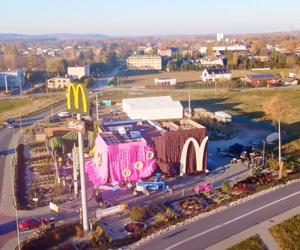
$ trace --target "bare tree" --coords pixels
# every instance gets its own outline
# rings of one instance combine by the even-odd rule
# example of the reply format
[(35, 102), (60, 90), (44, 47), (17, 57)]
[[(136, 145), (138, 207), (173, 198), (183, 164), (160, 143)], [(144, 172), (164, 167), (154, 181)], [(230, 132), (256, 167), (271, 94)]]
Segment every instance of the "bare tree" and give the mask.
[(292, 109), (287, 98), (281, 94), (277, 94), (274, 96), (264, 104), (264, 110), (266, 114), (267, 118), (271, 119), (273, 123), (277, 125), (278, 127), (278, 151), (279, 171), (279, 179), (281, 179), (283, 174), (283, 165), (281, 151), (281, 122), (285, 120), (291, 115), (292, 111)]

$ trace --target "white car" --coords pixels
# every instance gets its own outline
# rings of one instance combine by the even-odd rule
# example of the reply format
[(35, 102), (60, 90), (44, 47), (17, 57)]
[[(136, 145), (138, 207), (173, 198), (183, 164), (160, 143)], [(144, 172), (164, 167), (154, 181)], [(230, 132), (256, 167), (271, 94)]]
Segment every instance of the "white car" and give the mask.
[(71, 117), (71, 113), (69, 112), (59, 112), (57, 115), (61, 118), (66, 118)]

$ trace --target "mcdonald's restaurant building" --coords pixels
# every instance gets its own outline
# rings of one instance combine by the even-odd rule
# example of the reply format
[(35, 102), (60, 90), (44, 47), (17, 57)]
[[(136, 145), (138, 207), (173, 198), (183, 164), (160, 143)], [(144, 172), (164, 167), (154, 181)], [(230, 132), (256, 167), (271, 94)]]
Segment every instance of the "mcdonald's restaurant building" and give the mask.
[(187, 174), (192, 175), (202, 173), (207, 171), (207, 139), (208, 141), (207, 132), (205, 127), (193, 121), (183, 119), (183, 120), (159, 122), (132, 120), (110, 122), (102, 124), (102, 128), (103, 132), (98, 135), (95, 144), (96, 146), (94, 159), (86, 163), (86, 171), (91, 182), (96, 186), (107, 184), (124, 184), (130, 182), (136, 182), (152, 176), (157, 170), (169, 176), (175, 176)]

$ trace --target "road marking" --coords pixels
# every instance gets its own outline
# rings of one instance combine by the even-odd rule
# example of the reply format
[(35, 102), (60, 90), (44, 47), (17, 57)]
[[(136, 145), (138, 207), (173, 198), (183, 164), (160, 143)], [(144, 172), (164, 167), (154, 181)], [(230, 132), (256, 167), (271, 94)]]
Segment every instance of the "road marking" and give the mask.
[(214, 227), (202, 232), (190, 237), (189, 237), (182, 241), (172, 245), (170, 247), (166, 248), (166, 250), (170, 250), (185, 243), (198, 237), (206, 234), (217, 229), (236, 221), (245, 217), (252, 214), (271, 206), (282, 201), (294, 196), (300, 194), (300, 191), (297, 191), (297, 192), (284, 197), (274, 201), (256, 209), (251, 211), (247, 213), (237, 217), (224, 223), (218, 225)]

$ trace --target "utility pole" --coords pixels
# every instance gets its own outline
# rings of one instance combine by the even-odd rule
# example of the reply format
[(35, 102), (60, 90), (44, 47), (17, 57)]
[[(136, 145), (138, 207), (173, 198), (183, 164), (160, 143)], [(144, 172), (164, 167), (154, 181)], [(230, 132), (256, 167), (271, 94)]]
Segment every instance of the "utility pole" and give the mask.
[(5, 84), (6, 94), (8, 94), (8, 87), (7, 76), (5, 73), (4, 77), (5, 81)]
[[(79, 157), (80, 176), (81, 186), (81, 190), (82, 208), (83, 228), (85, 232), (89, 230), (88, 212), (87, 209), (87, 200), (86, 183), (84, 165), (84, 149), (83, 151), (84, 144), (84, 140), (83, 133), (79, 131), (78, 133), (78, 137)], [(79, 114), (77, 114), (77, 120), (80, 121), (81, 121), (81, 115)]]

